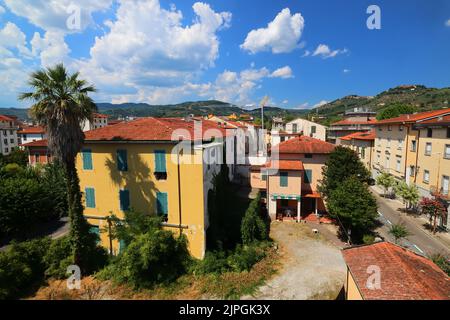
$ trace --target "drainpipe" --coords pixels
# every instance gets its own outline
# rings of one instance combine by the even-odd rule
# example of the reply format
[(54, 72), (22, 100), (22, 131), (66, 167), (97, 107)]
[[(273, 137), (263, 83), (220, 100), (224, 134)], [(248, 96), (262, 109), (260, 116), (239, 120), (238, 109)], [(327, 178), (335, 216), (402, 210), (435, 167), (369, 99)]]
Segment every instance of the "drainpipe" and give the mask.
[(177, 152), (177, 170), (178, 188), (178, 195), (179, 213), (179, 225), (180, 237), (182, 234), (182, 210), (181, 191), (180, 166), (179, 152)]
[(416, 156), (415, 167), (414, 180), (415, 185), (417, 181), (418, 168), (419, 170), (418, 164), (418, 160), (420, 145), (420, 130), (419, 128), (418, 133), (416, 140)]

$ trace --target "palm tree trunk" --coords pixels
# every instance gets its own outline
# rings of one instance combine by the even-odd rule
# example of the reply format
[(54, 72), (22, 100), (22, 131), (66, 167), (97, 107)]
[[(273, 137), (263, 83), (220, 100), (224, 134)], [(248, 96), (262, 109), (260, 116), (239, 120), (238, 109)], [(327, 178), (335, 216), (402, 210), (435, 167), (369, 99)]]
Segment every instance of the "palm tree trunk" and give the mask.
[(72, 245), (72, 251), (74, 264), (78, 265), (81, 269), (83, 262), (82, 252), (86, 243), (83, 241), (89, 231), (87, 222), (83, 215), (82, 195), (79, 184), (79, 180), (74, 160), (65, 163), (65, 167), (67, 178), (68, 213), (70, 221), (70, 238)]

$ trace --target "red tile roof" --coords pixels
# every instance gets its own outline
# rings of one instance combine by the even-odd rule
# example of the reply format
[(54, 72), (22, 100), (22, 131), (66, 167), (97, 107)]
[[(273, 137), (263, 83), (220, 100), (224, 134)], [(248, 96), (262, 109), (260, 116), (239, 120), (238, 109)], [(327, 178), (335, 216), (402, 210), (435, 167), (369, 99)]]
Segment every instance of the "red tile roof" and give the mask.
[(22, 134), (44, 134), (45, 132), (44, 128), (40, 126), (31, 126), (27, 127), (24, 127), (17, 133)]
[(291, 171), (304, 170), (304, 167), (302, 161), (298, 160), (275, 160), (267, 163), (263, 166), (264, 168), (271, 169), (275, 169)]
[(445, 109), (437, 110), (436, 110), (418, 113), (414, 114), (402, 115), (398, 117), (384, 120), (378, 122), (378, 124), (384, 124), (405, 123), (414, 123), (418, 121), (425, 120), (443, 115), (450, 114), (450, 108)]
[(0, 115), (0, 121), (13, 121), (15, 120), (9, 117), (4, 115)]
[(334, 149), (335, 145), (324, 141), (306, 136), (300, 136), (280, 143), (278, 146), (278, 153), (310, 154), (327, 154), (331, 153)]
[[(179, 118), (142, 118), (127, 122), (118, 123), (112, 126), (107, 126), (91, 131), (85, 132), (85, 141), (178, 141), (181, 137), (185, 140), (191, 140), (198, 139), (194, 134), (194, 125), (195, 121), (189, 121)], [(224, 129), (218, 126), (215, 122), (205, 120), (201, 122), (203, 131), (199, 139), (207, 140), (213, 137), (220, 138), (218, 131), (225, 137), (227, 133)], [(208, 131), (211, 129), (215, 129), (215, 131)], [(176, 133), (172, 139), (172, 134)]]
[(336, 126), (353, 125), (374, 125), (378, 122), (376, 119), (364, 120), (358, 121), (346, 119), (339, 121), (331, 124), (331, 126)]
[(423, 124), (437, 124), (446, 123), (450, 123), (450, 115), (447, 115), (443, 116), (439, 116), (432, 119), (418, 122), (418, 123)]
[(108, 115), (97, 113), (93, 113), (94, 118), (108, 118)]
[[(370, 245), (348, 248), (343, 250), (343, 255), (349, 269), (364, 299), (369, 300), (450, 300), (450, 278), (436, 265), (430, 260), (401, 247), (388, 242), (381, 242)], [(368, 271), (369, 266), (378, 266), (381, 271), (381, 289), (370, 290), (366, 285), (368, 278), (371, 274)]]
[(20, 146), (29, 147), (47, 147), (48, 145), (48, 143), (46, 139), (41, 140), (35, 141), (29, 143), (23, 144)]
[(370, 130), (372, 131), (362, 132), (356, 132), (340, 138), (341, 140), (350, 141), (353, 139), (358, 140), (363, 140), (368, 141), (375, 140), (376, 136), (376, 134), (374, 130)]

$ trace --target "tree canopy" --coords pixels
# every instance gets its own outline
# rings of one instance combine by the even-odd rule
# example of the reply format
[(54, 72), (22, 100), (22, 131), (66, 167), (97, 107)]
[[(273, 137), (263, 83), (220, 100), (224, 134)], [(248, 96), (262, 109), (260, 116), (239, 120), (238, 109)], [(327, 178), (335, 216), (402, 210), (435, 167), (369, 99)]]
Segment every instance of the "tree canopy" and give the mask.
[(377, 114), (377, 120), (382, 120), (394, 118), (399, 116), (403, 114), (411, 114), (417, 111), (418, 110), (415, 106), (398, 103), (394, 103), (383, 109)]

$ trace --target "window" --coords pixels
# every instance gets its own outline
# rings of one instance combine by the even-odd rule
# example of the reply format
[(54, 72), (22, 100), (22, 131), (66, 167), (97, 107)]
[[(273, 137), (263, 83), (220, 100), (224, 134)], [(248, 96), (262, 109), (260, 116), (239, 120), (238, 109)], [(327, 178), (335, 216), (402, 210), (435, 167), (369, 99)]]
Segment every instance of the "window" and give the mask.
[[(159, 180), (163, 180), (167, 179), (166, 158), (166, 152), (163, 150), (156, 150), (155, 153), (155, 175), (158, 181)], [(208, 166), (208, 170), (209, 168), (209, 162), (211, 161), (207, 160)]]
[(415, 175), (415, 166), (410, 166), (410, 177), (414, 177)]
[(448, 129), (447, 127), (447, 132), (446, 137), (449, 138), (450, 138), (450, 126)]
[(292, 129), (293, 133), (297, 133), (298, 127), (298, 125), (297, 124), (293, 124), (292, 127)]
[(427, 131), (427, 137), (430, 138), (432, 137), (432, 132), (434, 131), (430, 128), (428, 128)]
[(449, 184), (450, 180), (449, 176), (443, 175), (442, 178), (442, 194), (444, 195), (448, 195), (449, 191)]
[(362, 147), (361, 150), (361, 158), (364, 159), (365, 157), (365, 147)]
[(391, 138), (388, 138), (387, 141), (387, 148), (390, 148), (391, 146)]
[(446, 144), (445, 147), (444, 154), (444, 158), (446, 159), (450, 159), (450, 144)]
[(97, 237), (97, 244), (100, 244), (101, 243), (100, 234), (100, 228), (99, 226), (95, 226), (91, 225), (89, 229), (89, 231), (91, 234), (95, 234)]
[(316, 126), (312, 126), (311, 129), (311, 134), (315, 134), (316, 132)]
[(388, 131), (392, 131), (392, 126), (390, 125), (388, 125)]
[(121, 190), (119, 191), (120, 209), (122, 211), (128, 211), (130, 207), (130, 199), (129, 190)]
[(117, 166), (119, 171), (128, 171), (127, 156), (127, 150), (121, 149), (123, 150), (117, 150)]
[(10, 139), (10, 143), (13, 144), (14, 144), (15, 139), (14, 141), (14, 139)]
[(9, 151), (9, 149), (7, 148), (5, 148), (5, 153), (8, 153)]
[(263, 171), (261, 173), (261, 180), (263, 181), (267, 181), (267, 172)]
[(39, 154), (35, 154), (35, 163), (39, 163)]
[(404, 128), (401, 124), (399, 127), (399, 131), (403, 131), (404, 129)]
[(280, 172), (280, 186), (283, 187), (287, 187), (288, 185), (288, 173), (286, 172)]
[(25, 141), (27, 139), (27, 135), (25, 134), (23, 134), (22, 137)]
[(91, 170), (93, 169), (92, 154), (91, 149), (83, 149), (82, 152), (83, 170)]
[(312, 170), (305, 170), (304, 173), (304, 182), (307, 183), (312, 183)]
[(396, 161), (396, 171), (399, 172), (401, 171), (401, 158), (397, 158)]
[(390, 158), (388, 155), (385, 159), (385, 168), (389, 170), (390, 168)]
[(95, 196), (95, 192), (94, 188), (85, 188), (86, 208), (94, 208), (96, 207)]
[(309, 159), (313, 158), (313, 155), (311, 154), (305, 154), (305, 158), (309, 158)]
[(403, 147), (403, 140), (402, 139), (398, 139), (398, 148), (400, 151)]
[(381, 155), (379, 152), (377, 155), (377, 164), (379, 164), (380, 163)]
[(416, 152), (417, 143), (416, 140), (412, 140), (411, 143), (411, 150), (412, 152)]
[(429, 182), (430, 174), (429, 170), (424, 170), (423, 182), (428, 184)]
[(8, 140), (6, 139), (4, 139), (4, 144), (7, 145), (8, 145)]
[(379, 127), (378, 130), (381, 131), (382, 131), (382, 127)]
[(426, 143), (425, 151), (425, 155), (428, 156), (430, 156), (432, 151), (432, 143)]
[(167, 193), (159, 192), (157, 192), (157, 215), (167, 217), (168, 213), (168, 197)]

